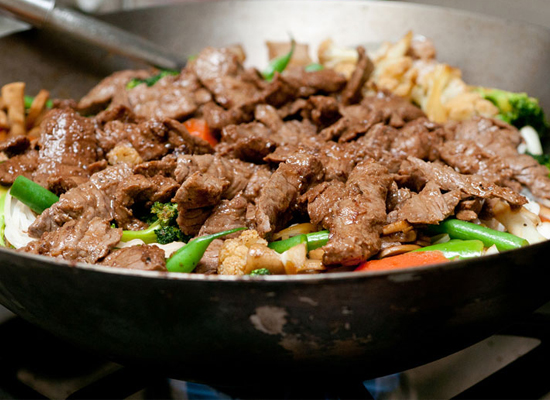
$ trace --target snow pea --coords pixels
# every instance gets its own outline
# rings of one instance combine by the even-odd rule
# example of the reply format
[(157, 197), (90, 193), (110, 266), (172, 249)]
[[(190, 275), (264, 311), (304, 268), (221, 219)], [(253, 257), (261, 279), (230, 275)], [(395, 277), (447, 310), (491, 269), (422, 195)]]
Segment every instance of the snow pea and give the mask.
[(168, 271), (172, 272), (191, 273), (200, 261), (210, 243), (215, 239), (246, 229), (245, 227), (241, 227), (209, 235), (198, 237), (190, 241), (184, 246), (178, 250), (167, 260), (166, 265)]

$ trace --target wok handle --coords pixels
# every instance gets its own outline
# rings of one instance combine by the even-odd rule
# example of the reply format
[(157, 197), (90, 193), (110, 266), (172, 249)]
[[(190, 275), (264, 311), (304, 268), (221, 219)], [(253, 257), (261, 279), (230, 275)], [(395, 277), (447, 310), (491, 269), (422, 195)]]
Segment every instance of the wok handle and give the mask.
[(160, 68), (171, 69), (181, 69), (185, 64), (185, 60), (167, 51), (157, 44), (109, 24), (71, 9), (62, 7), (56, 7), (54, 0), (0, 0), (0, 7), (21, 19), (39, 28), (50, 29), (64, 33), (86, 43), (98, 46), (112, 52), (147, 63)]

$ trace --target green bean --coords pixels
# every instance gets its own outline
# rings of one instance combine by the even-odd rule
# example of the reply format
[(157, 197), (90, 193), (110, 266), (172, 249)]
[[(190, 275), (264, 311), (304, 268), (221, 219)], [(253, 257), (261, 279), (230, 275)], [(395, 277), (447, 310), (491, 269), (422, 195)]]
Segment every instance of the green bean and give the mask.
[(248, 275), (252, 276), (271, 275), (271, 271), (269, 269), (265, 268), (259, 268), (261, 269), (256, 269), (250, 272)]
[(319, 248), (327, 244), (329, 239), (329, 233), (328, 229), (323, 231), (315, 232), (307, 234), (307, 238), (308, 250), (309, 251)]
[(166, 265), (168, 271), (173, 272), (189, 273), (193, 271), (196, 266), (200, 261), (210, 243), (215, 239), (246, 229), (243, 227), (229, 230), (210, 235), (202, 236), (194, 239), (178, 250), (167, 260)]
[(308, 252), (323, 246), (327, 244), (329, 237), (329, 232), (325, 230), (326, 231), (322, 231), (305, 234), (300, 234), (287, 239), (273, 242), (270, 242), (267, 246), (279, 253), (282, 253), (299, 244), (303, 243), (307, 243), (307, 248)]
[(472, 258), (482, 256), (484, 248), (484, 243), (479, 240), (464, 240), (454, 239), (447, 242), (433, 245), (421, 248), (422, 249), (413, 250), (414, 252), (433, 251), (441, 251), (445, 257), (449, 259), (460, 258)]
[(287, 239), (278, 241), (270, 242), (267, 246), (279, 253), (283, 253), (293, 247), (302, 243), (307, 243), (307, 238), (306, 234), (300, 234), (295, 236), (294, 236)]
[(286, 54), (275, 58), (271, 60), (267, 67), (262, 74), (264, 79), (268, 81), (272, 80), (276, 72), (282, 73), (289, 63), (292, 56), (294, 52), (295, 46), (295, 42), (293, 38), (291, 41), (291, 47), (290, 51)]
[(474, 239), (482, 241), (486, 247), (496, 246), (499, 251), (504, 251), (519, 248), (528, 245), (528, 241), (512, 234), (498, 231), (472, 223), (455, 219), (449, 219), (442, 222), (438, 225), (430, 225), (427, 230), (432, 233), (447, 233), (453, 239), (461, 239), (465, 240)]
[(50, 207), (58, 201), (59, 201), (59, 197), (31, 180), (20, 175), (15, 180), (10, 191), (11, 195), (26, 205), (32, 210), (37, 213), (40, 214), (46, 209)]

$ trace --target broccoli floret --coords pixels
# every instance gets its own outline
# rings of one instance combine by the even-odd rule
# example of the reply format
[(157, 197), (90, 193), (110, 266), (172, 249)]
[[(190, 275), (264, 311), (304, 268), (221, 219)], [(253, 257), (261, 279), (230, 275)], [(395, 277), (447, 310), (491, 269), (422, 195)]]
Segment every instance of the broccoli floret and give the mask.
[(175, 203), (165, 203), (155, 202), (151, 208), (151, 212), (159, 221), (162, 226), (174, 225), (176, 221), (178, 215), (177, 204)]
[(269, 275), (271, 275), (271, 273), (269, 269), (265, 268), (261, 268), (252, 271), (248, 274), (251, 276)]
[(484, 98), (492, 102), (500, 111), (498, 118), (518, 128), (526, 126), (531, 126), (538, 132), (540, 136), (545, 136), (548, 132), (550, 125), (537, 99), (530, 97), (525, 93), (516, 93), (495, 89), (481, 88), (476, 89)]
[(189, 239), (189, 237), (183, 234), (179, 228), (175, 226), (165, 226), (167, 227), (162, 227), (154, 231), (156, 235), (157, 239), (157, 243), (162, 244), (166, 244), (171, 243), (176, 241), (181, 242), (187, 242)]

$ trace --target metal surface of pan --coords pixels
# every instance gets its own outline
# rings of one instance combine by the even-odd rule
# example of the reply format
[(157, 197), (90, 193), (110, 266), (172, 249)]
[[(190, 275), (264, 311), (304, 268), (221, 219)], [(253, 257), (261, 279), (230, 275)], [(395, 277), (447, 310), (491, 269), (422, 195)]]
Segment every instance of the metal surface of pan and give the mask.
[[(144, 365), (171, 376), (208, 382), (252, 379), (268, 370), (281, 372), (274, 379), (319, 375), (355, 374), (362, 379), (395, 372), (439, 358), (482, 339), (550, 300), (550, 270), (541, 264), (550, 252), (550, 241), (504, 254), (443, 265), (380, 273), (343, 273), (312, 276), (251, 278), (194, 276), (137, 272), (69, 264), (51, 259), (0, 249), (0, 302), (22, 317), (66, 339), (120, 362)], [(289, 32), (299, 41), (315, 44), (328, 37), (344, 45), (376, 43), (399, 38), (410, 29), (434, 39), (442, 60), (462, 68), (468, 82), (528, 92), (550, 106), (550, 87), (543, 84), (550, 64), (550, 33), (543, 29), (438, 8), (381, 2), (262, 1), (192, 3), (174, 7), (128, 12), (104, 17), (180, 53), (193, 54), (206, 46), (242, 43), (250, 56), (250, 64), (263, 64), (266, 55), (263, 45), (265, 40), (286, 40)], [(11, 56), (0, 63), (1, 81), (27, 80), (30, 90), (46, 87), (61, 96), (80, 96), (104, 75), (119, 67), (133, 66), (126, 61), (80, 47), (54, 35), (30, 31), (0, 40), (0, 49)]]

